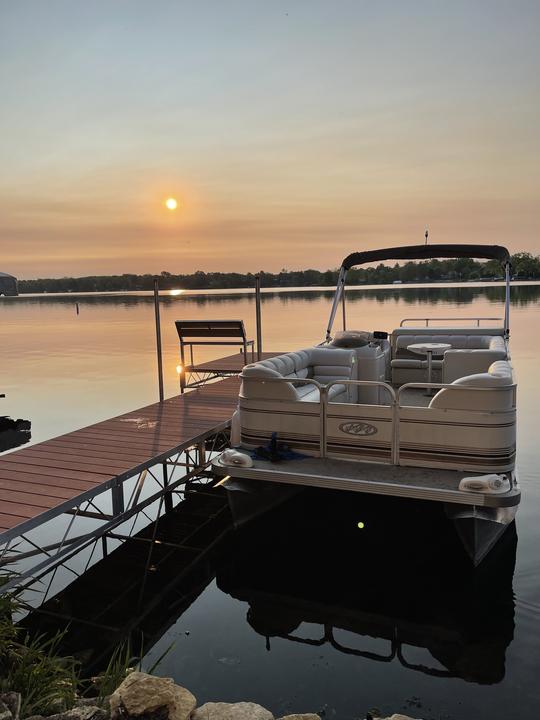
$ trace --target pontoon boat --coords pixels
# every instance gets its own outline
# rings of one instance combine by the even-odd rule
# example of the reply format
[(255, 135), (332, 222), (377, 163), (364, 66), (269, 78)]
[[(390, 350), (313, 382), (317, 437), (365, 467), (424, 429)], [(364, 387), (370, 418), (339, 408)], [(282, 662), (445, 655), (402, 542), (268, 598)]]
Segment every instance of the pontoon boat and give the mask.
[[(514, 518), (521, 497), (515, 469), (516, 425), (516, 385), (509, 352), (510, 256), (505, 247), (482, 245), (420, 245), (353, 253), (342, 262), (325, 338), (320, 345), (291, 352), (244, 366), (238, 408), (233, 419), (230, 444), (240, 452), (228, 451), (213, 463), (218, 476), (255, 482), (318, 487), (419, 499), (443, 503), (475, 565), (481, 561)], [(496, 324), (493, 318), (406, 318), (393, 330), (350, 331), (346, 326), (345, 285), (347, 271), (354, 266), (380, 261), (463, 257), (499, 260), (505, 275), (506, 292), (504, 318)], [(341, 304), (344, 330), (333, 334), (332, 329)]]

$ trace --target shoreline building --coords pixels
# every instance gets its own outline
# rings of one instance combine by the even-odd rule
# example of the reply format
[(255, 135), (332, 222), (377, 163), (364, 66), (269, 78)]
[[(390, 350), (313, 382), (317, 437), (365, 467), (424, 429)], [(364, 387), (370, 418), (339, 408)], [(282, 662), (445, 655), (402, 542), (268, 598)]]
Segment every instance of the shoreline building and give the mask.
[(18, 296), (18, 287), (17, 278), (13, 276), (6, 273), (0, 272), (0, 295), (9, 296)]

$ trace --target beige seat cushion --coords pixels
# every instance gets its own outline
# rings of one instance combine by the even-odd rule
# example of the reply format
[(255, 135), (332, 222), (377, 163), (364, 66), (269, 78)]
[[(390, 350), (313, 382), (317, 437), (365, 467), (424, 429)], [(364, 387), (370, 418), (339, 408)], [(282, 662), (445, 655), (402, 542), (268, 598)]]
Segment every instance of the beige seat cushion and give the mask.
[(392, 337), (392, 353), (395, 358), (413, 358), (415, 354), (406, 349), (410, 344), (430, 342), (450, 344), (453, 350), (485, 350), (490, 349), (505, 350), (505, 344), (502, 336), (491, 331), (475, 332), (472, 329), (466, 332), (462, 330), (453, 332), (446, 330), (429, 331), (418, 329), (404, 329), (394, 330)]
[[(491, 412), (511, 410), (514, 405), (513, 380), (512, 366), (507, 361), (502, 360), (492, 363), (487, 372), (470, 375), (455, 380), (452, 384), (461, 388), (466, 387), (493, 388), (493, 392), (481, 390), (474, 390), (443, 388), (434, 396), (430, 403), (429, 408), (466, 410)], [(508, 388), (500, 391), (496, 388)]]
[[(406, 358), (400, 358), (391, 361), (391, 368), (410, 368), (414, 369), (419, 368), (427, 368), (428, 364), (427, 360), (423, 360), (417, 359), (417, 360)], [(437, 369), (442, 368), (443, 364), (443, 360), (432, 359), (432, 368)]]
[[(328, 394), (328, 397), (331, 402), (346, 402), (347, 392), (347, 386), (340, 384), (336, 384), (331, 387)], [(319, 388), (311, 386), (306, 386), (306, 392), (302, 394), (301, 400), (305, 402), (319, 402), (320, 400)]]
[[(244, 398), (307, 401), (319, 400), (319, 389), (309, 383), (301, 381), (312, 379), (323, 386), (332, 382), (352, 379), (356, 353), (352, 350), (321, 348), (315, 347), (299, 351), (288, 353), (244, 366), (241, 393)], [(334, 399), (343, 396), (345, 402), (348, 396), (347, 387), (341, 384), (330, 387), (329, 398)], [(284, 378), (291, 382), (274, 382), (273, 378)], [(267, 378), (270, 382), (260, 382)]]

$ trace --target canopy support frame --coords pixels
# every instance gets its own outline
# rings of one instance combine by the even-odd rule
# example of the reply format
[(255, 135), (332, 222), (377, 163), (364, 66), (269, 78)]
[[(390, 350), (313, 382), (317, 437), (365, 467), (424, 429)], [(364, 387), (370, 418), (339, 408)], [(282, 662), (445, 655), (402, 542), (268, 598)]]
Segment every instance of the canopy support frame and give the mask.
[(510, 295), (511, 267), (509, 261), (505, 265), (505, 301), (504, 324), (504, 335), (505, 339), (508, 339), (510, 335)]
[(325, 343), (329, 343), (332, 339), (331, 332), (340, 301), (343, 300), (343, 326), (345, 330), (345, 281), (348, 269), (356, 265), (372, 262), (378, 259), (426, 259), (440, 257), (480, 257), (488, 259), (499, 259), (505, 270), (505, 302), (504, 325), (504, 335), (507, 340), (510, 334), (509, 320), (510, 312), (510, 292), (511, 270), (510, 256), (506, 248), (499, 246), (434, 245), (430, 246), (423, 245), (391, 248), (352, 254), (345, 258), (340, 268), (337, 283), (326, 332)]
[(326, 333), (326, 342), (330, 342), (332, 338), (331, 333), (332, 328), (342, 294), (344, 293), (345, 281), (347, 270), (342, 266), (339, 272), (337, 284)]

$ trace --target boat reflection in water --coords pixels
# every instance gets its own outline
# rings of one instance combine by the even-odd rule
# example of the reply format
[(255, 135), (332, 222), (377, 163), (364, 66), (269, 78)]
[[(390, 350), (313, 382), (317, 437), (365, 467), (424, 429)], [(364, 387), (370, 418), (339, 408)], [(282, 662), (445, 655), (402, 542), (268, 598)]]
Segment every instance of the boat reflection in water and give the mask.
[[(410, 669), (439, 677), (457, 677), (473, 683), (494, 684), (504, 679), (506, 650), (513, 638), (514, 622), (513, 577), (517, 536), (513, 522), (499, 544), (478, 568), (472, 568), (460, 542), (438, 507), (433, 504), (382, 497), (308, 489), (285, 504), (238, 531), (235, 550), (228, 554), (229, 561), (218, 574), (218, 586), (233, 597), (250, 603), (246, 621), (266, 640), (268, 650), (272, 650), (272, 637), (315, 646), (329, 644), (341, 652), (381, 662), (398, 662)], [(417, 648), (426, 649), (431, 657), (425, 663), (414, 659), (427, 656)], [(303, 627), (303, 623), (322, 626), (319, 632)]]

